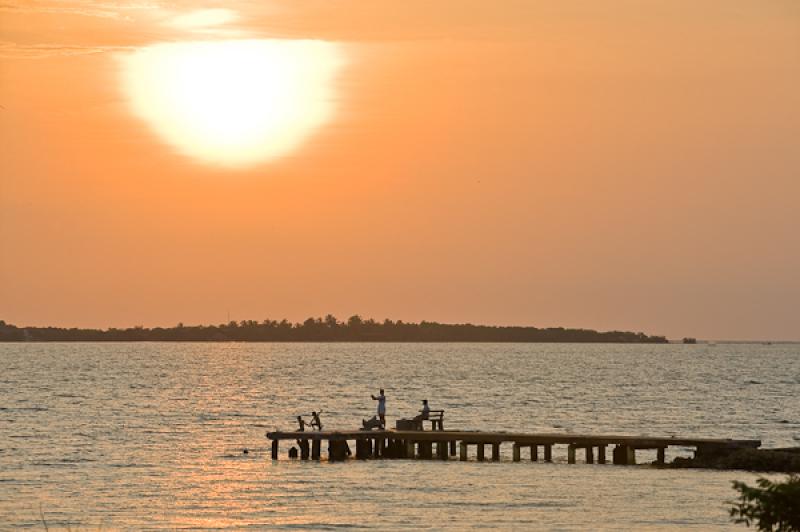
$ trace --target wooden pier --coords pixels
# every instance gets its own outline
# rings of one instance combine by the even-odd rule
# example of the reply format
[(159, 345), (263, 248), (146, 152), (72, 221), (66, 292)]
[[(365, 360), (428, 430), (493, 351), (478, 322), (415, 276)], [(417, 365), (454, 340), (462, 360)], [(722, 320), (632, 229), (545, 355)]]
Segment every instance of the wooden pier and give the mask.
[[(355, 430), (349, 431), (271, 432), (266, 435), (272, 442), (272, 460), (278, 460), (281, 441), (290, 441), (298, 459), (321, 460), (322, 442), (327, 442), (327, 460), (340, 461), (351, 456), (358, 459), (404, 458), (409, 459), (437, 459), (446, 460), (456, 456), (462, 461), (469, 460), (470, 448), (476, 449), (474, 455), (478, 461), (486, 461), (489, 448), (491, 461), (500, 461), (500, 449), (503, 444), (511, 444), (513, 462), (521, 461), (524, 449), (531, 461), (553, 462), (553, 447), (557, 445), (566, 446), (568, 464), (576, 463), (579, 449), (586, 463), (606, 464), (609, 458), (614, 465), (636, 465), (636, 450), (656, 450), (656, 463), (664, 464), (667, 447), (694, 448), (696, 456), (724, 454), (739, 448), (758, 448), (761, 444), (760, 440), (748, 440), (604, 435), (550, 434), (446, 430), (428, 431), (396, 430)], [(611, 453), (607, 456), (607, 449), (611, 446)], [(348, 442), (354, 442), (352, 450)]]

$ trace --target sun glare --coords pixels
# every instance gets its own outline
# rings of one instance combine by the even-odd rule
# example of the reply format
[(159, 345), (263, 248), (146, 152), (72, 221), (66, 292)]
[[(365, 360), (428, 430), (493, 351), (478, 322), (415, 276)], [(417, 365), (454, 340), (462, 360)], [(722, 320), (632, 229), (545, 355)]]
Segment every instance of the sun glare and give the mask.
[(134, 114), (149, 124), (163, 140), (183, 154), (208, 163), (237, 167), (249, 166), (285, 155), (297, 148), (309, 135), (331, 118), (334, 110), (334, 78), (344, 61), (339, 45), (322, 41), (300, 40), (232, 40), (200, 42), (156, 44), (123, 56), (123, 86)]

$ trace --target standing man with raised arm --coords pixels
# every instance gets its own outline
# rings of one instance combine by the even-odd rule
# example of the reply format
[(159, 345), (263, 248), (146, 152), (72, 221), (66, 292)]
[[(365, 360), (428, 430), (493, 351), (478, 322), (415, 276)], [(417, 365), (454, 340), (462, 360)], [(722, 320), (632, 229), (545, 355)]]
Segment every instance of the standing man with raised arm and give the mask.
[(382, 429), (386, 428), (385, 420), (386, 406), (386, 398), (384, 394), (384, 389), (381, 388), (378, 396), (372, 395), (372, 399), (378, 401), (377, 409), (377, 413), (381, 422)]

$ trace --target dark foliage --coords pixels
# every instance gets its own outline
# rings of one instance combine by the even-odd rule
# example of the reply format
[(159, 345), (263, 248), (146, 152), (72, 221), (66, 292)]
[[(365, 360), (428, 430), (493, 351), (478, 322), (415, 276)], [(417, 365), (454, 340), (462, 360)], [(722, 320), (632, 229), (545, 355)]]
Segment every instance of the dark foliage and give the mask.
[(740, 493), (738, 502), (730, 510), (731, 518), (737, 523), (742, 523), (748, 526), (754, 524), (759, 531), (800, 532), (800, 475), (791, 475), (785, 482), (773, 482), (764, 478), (757, 479), (757, 487), (752, 487), (742, 482), (733, 481), (734, 488)]
[(185, 326), (181, 324), (170, 328), (145, 328), (140, 326), (126, 329), (89, 329), (42, 327), (17, 327), (0, 320), (0, 341), (287, 341), (321, 342), (344, 341), (371, 342), (587, 342), (610, 343), (667, 343), (666, 337), (619, 331), (604, 332), (582, 329), (489, 326), (466, 324), (441, 324), (433, 322), (408, 323), (389, 320), (380, 322), (370, 319), (365, 320), (356, 315), (343, 322), (328, 314), (325, 318), (310, 318), (301, 323), (291, 323), (286, 320), (244, 321), (218, 325)]

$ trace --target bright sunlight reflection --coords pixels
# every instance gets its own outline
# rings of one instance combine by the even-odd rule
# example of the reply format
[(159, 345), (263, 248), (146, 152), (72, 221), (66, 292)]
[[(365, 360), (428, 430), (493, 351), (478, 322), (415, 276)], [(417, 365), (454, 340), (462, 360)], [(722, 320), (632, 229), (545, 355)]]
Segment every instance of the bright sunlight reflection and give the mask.
[(232, 40), (157, 44), (123, 56), (123, 85), (134, 113), (148, 123), (162, 139), (182, 153), (208, 163), (238, 167), (248, 166), (285, 155), (298, 147), (300, 143), (331, 117), (334, 109), (334, 77), (345, 60), (338, 45), (322, 41), (300, 40)]

